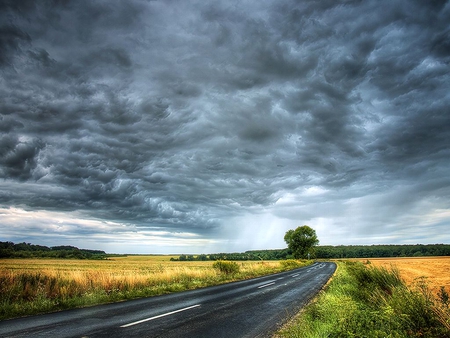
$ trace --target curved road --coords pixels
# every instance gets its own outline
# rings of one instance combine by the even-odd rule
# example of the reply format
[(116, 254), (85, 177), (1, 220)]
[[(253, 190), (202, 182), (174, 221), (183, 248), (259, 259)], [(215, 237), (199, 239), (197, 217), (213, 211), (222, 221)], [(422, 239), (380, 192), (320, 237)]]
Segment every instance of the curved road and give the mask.
[(316, 263), (310, 266), (258, 278), (190, 291), (161, 296), (103, 305), (30, 317), (0, 321), (0, 337), (74, 337), (83, 338), (106, 337), (110, 338), (121, 337), (215, 337), (269, 337), (288, 319), (297, 312), (318, 292), (334, 273), (337, 266), (333, 263)]

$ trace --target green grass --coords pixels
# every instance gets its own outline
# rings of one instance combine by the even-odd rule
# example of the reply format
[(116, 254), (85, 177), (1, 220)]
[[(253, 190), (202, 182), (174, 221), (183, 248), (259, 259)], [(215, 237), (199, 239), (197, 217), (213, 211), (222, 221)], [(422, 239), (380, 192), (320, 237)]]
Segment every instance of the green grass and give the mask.
[(325, 290), (287, 327), (278, 333), (278, 337), (319, 338), (355, 337), (386, 338), (427, 337), (450, 337), (450, 331), (448, 326), (449, 310), (445, 303), (433, 298), (424, 283), (419, 283), (415, 289), (408, 289), (400, 277), (399, 270), (370, 267), (354, 262), (338, 262), (338, 268), (335, 275)]

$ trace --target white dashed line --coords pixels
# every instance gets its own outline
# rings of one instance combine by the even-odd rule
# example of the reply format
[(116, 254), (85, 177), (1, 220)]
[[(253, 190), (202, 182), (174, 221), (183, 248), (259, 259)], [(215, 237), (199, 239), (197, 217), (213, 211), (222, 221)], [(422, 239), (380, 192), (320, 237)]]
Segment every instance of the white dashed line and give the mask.
[(166, 313), (152, 317), (148, 318), (138, 321), (127, 324), (126, 324), (119, 327), (124, 328), (142, 323), (148, 321), (152, 320), (166, 316), (174, 314), (180, 312), (185, 311), (190, 309), (195, 308), (200, 306), (200, 304), (196, 304), (198, 305), (195, 305), (181, 309)]
[(276, 283), (274, 282), (270, 283), (257, 287), (259, 288), (262, 288), (267, 287)]

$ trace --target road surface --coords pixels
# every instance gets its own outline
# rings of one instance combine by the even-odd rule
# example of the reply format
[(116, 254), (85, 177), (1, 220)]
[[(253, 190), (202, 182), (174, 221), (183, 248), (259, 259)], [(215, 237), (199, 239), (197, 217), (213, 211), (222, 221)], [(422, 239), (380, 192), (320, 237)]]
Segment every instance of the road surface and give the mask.
[(281, 273), (233, 283), (167, 295), (122, 302), (29, 317), (0, 321), (0, 337), (59, 337), (71, 337), (86, 338), (105, 337), (110, 338), (121, 337), (181, 337), (210, 338), (269, 337), (316, 294), (330, 278), (336, 268), (335, 263), (316, 263), (310, 266)]

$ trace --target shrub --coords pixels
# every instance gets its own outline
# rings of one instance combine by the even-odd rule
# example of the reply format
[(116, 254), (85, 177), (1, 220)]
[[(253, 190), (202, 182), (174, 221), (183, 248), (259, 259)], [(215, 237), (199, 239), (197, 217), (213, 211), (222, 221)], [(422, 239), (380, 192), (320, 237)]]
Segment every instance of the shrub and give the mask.
[(213, 268), (219, 270), (221, 273), (230, 274), (238, 273), (240, 269), (239, 265), (235, 262), (229, 261), (217, 261), (213, 264)]
[(281, 264), (282, 268), (287, 270), (297, 268), (305, 265), (300, 262), (300, 261), (293, 259), (286, 259), (288, 260), (284, 260), (280, 261), (280, 266)]

